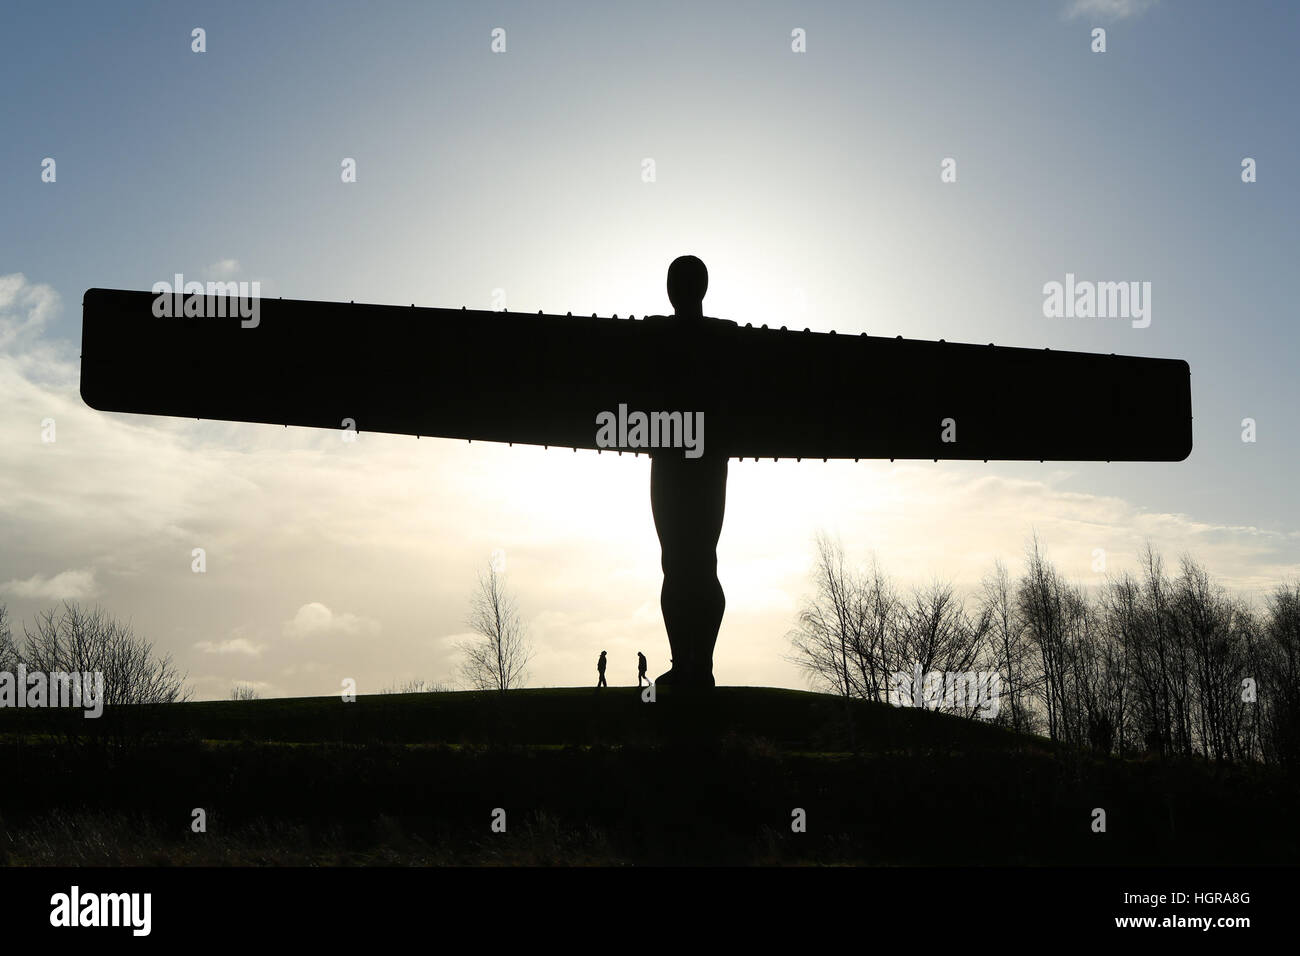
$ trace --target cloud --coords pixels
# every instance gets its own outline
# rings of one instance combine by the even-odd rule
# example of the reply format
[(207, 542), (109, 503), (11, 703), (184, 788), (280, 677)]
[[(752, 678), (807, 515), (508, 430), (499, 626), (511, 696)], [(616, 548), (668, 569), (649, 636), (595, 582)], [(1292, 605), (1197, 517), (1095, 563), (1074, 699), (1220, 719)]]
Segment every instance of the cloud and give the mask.
[(98, 591), (93, 570), (68, 570), (48, 578), (38, 574), (24, 580), (14, 579), (0, 586), (0, 591), (17, 597), (54, 600), (56, 601), (85, 599)]
[(1120, 20), (1141, 15), (1153, 6), (1157, 0), (1073, 0), (1065, 14), (1070, 20), (1085, 16), (1111, 20)]
[(334, 635), (357, 635), (378, 633), (379, 627), (378, 622), (349, 613), (336, 614), (323, 604), (318, 602), (312, 602), (301, 606), (291, 621), (285, 622), (282, 631), (285, 636), (297, 639), (312, 638)]
[(236, 637), (220, 642), (202, 641), (195, 643), (194, 647), (208, 654), (217, 654), (221, 655), (238, 654), (253, 657), (260, 657), (264, 649), (264, 645), (255, 644), (247, 639), (240, 637)]
[(30, 284), (23, 273), (14, 273), (0, 276), (0, 348), (8, 348), (20, 339), (33, 339), (40, 334), (46, 323), (59, 309), (59, 297), (52, 287), (42, 284)]
[(227, 258), (219, 261), (207, 267), (207, 274), (214, 279), (230, 278), (239, 273), (241, 267), (239, 262), (235, 259)]

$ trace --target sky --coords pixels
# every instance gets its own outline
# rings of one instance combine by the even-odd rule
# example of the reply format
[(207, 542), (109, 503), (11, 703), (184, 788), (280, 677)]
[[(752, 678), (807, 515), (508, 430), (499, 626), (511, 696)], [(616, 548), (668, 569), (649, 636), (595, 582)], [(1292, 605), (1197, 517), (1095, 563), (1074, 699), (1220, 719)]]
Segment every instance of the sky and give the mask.
[[(1068, 578), (1089, 587), (1131, 568), (1148, 540), (1172, 563), (1188, 552), (1254, 602), (1300, 571), (1295, 293), (1300, 7), (1295, 4), (1049, 0), (1042, 2), (696, 3), (61, 3), (8, 5), (0, 13), (0, 570), (0, 596), (17, 628), (65, 599), (102, 606), (175, 658), (198, 698), (225, 698), (236, 681), (272, 696), (335, 694), (349, 677), (363, 694), (414, 678), (453, 683), (475, 578), (498, 551), (534, 645), (531, 686), (594, 684), (596, 654), (609, 651), (611, 684), (633, 683), (638, 649), (656, 674), (668, 665), (647, 459), (366, 434), (347, 444), (337, 432), (99, 413), (78, 396), (81, 294), (89, 287), (144, 289), (172, 277), (259, 282), (262, 296), (610, 315), (669, 312), (663, 277), (673, 257), (694, 253), (709, 265), (706, 314), (757, 324), (1186, 359), (1191, 366), (1195, 448), (1184, 463), (733, 462), (718, 565), (728, 604), (714, 663), (718, 683), (805, 687), (786, 638), (811, 585), (814, 535), (838, 536), (855, 566), (875, 560), (903, 586), (943, 579), (971, 592), (998, 558), (1016, 572), (1034, 532)], [(1083, 280), (1151, 282), (1151, 322), (1044, 316), (1044, 285), (1070, 273)], [(1090, 395), (1057, 394), (1025, 401), (1088, 402)], [(193, 548), (204, 548), (206, 571), (192, 571)], [(342, 182), (343, 160), (355, 160), (356, 182)]]

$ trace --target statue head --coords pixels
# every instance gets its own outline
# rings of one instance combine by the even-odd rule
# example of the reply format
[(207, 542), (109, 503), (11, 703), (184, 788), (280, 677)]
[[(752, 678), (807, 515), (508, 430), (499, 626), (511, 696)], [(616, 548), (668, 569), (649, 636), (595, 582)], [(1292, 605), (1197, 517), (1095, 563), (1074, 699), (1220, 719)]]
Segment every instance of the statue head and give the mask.
[(678, 317), (691, 318), (702, 317), (702, 300), (708, 288), (708, 274), (704, 263), (698, 257), (687, 255), (678, 257), (669, 266), (667, 277), (667, 290), (669, 299)]

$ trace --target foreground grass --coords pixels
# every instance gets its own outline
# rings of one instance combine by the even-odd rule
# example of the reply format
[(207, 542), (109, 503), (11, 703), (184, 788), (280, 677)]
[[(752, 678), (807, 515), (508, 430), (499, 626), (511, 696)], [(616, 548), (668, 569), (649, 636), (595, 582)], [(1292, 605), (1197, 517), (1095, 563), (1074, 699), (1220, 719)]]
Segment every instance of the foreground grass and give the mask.
[(631, 861), (621, 859), (608, 845), (602, 834), (592, 829), (567, 827), (545, 813), (528, 816), (518, 827), (520, 833), (507, 842), (440, 840), (422, 832), (409, 832), (401, 819), (381, 815), (364, 827), (333, 825), (322, 827), (260, 818), (227, 832), (181, 834), (149, 817), (87, 812), (49, 814), (6, 832), (0, 828), (6, 849), (0, 861), (9, 866), (444, 866), (489, 865), (548, 866), (620, 865)]

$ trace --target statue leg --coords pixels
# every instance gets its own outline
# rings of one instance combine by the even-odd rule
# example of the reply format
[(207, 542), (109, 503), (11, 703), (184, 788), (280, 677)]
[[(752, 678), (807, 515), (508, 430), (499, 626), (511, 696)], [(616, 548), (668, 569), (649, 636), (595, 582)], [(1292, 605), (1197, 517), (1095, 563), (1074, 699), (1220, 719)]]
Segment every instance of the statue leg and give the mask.
[(725, 598), (717, 574), (716, 548), (724, 518), (727, 459), (685, 459), (678, 450), (653, 457), (651, 473), (651, 505), (661, 546), (664, 581), (661, 591), (661, 607), (670, 644), (673, 667), (657, 681), (672, 684), (713, 687), (712, 657), (725, 607)]

